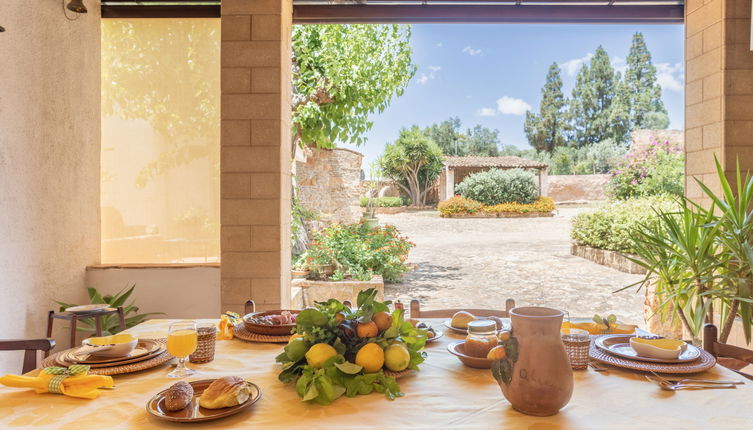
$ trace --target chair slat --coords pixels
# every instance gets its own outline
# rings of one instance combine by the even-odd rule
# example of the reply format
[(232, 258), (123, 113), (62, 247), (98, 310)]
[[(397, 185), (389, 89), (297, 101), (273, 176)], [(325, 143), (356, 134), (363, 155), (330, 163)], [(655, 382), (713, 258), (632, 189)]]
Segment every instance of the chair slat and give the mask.
[(512, 299), (507, 299), (506, 301), (504, 310), (494, 309), (451, 309), (429, 310), (420, 310), (420, 301), (413, 299), (410, 303), (410, 318), (447, 318), (451, 317), (456, 313), (460, 311), (465, 311), (478, 316), (493, 316), (505, 318), (510, 316), (509, 315), (510, 310), (515, 307), (515, 301)]

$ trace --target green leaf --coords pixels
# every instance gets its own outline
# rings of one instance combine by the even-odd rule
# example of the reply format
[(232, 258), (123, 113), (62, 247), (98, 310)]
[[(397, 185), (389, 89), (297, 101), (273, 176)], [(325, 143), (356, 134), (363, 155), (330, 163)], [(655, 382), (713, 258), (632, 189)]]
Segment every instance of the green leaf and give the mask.
[(342, 363), (334, 363), (335, 367), (341, 371), (346, 374), (350, 374), (351, 375), (356, 374), (362, 371), (363, 367), (359, 365), (346, 361)]
[(299, 313), (296, 319), (297, 324), (305, 325), (322, 326), (327, 324), (328, 320), (327, 316), (321, 312), (315, 309), (306, 309)]
[(302, 400), (305, 401), (309, 401), (314, 399), (318, 397), (319, 395), (319, 391), (315, 383), (310, 383), (312, 384), (309, 384), (306, 390)]

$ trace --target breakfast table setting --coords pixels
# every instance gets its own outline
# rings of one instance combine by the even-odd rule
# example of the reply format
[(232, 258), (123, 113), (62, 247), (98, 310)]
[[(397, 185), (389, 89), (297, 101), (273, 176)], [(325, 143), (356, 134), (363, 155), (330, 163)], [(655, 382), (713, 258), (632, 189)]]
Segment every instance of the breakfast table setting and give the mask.
[(541, 307), (514, 307), (506, 319), (459, 313), (450, 318), (409, 319), (403, 310), (375, 299), (373, 291), (362, 291), (354, 309), (334, 299), (303, 310), (261, 312), (242, 316), (226, 312), (220, 319), (177, 320), (152, 319), (110, 337), (90, 338), (80, 347), (59, 351), (42, 360), (40, 368), (25, 375), (0, 376), (0, 428), (99, 429), (193, 428), (330, 429), (395, 428), (540, 429), (746, 428), (753, 424), (753, 382), (721, 366), (703, 349), (671, 339), (663, 339), (608, 320), (593, 322), (569, 319), (562, 311)]

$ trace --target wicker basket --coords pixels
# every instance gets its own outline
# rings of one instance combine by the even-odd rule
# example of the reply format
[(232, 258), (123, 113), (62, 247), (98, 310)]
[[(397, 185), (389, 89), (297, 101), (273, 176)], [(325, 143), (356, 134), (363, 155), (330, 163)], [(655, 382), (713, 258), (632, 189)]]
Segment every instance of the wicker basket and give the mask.
[(197, 348), (195, 352), (189, 356), (189, 361), (192, 363), (205, 363), (213, 360), (215, 353), (215, 347), (217, 332), (217, 328), (213, 325), (211, 326), (197, 328)]
[(589, 352), (591, 340), (588, 335), (582, 335), (562, 334), (562, 340), (566, 351), (569, 357), (572, 369), (575, 370), (583, 370), (587, 369), (589, 362)]

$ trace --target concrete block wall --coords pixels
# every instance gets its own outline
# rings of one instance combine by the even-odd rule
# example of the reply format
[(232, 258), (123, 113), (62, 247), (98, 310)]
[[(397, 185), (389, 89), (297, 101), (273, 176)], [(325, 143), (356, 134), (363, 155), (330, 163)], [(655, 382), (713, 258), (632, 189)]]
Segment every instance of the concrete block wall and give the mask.
[(224, 0), (222, 4), (221, 103), (221, 300), (223, 309), (241, 312), (243, 303), (252, 297), (261, 309), (286, 308), (290, 300), (290, 193), (291, 187), (290, 108), (292, 4), (290, 0)]

